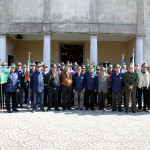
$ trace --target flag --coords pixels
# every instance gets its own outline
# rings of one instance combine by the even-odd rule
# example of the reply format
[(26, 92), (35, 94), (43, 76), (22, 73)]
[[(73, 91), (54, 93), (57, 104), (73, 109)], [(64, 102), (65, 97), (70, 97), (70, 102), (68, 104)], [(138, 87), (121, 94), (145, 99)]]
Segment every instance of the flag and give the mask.
[(107, 62), (106, 65), (106, 74), (108, 74)]
[(85, 72), (88, 72), (89, 62), (88, 58), (87, 60), (86, 68)]
[(125, 55), (122, 55), (122, 59), (121, 68), (121, 73), (124, 73), (125, 71), (124, 67), (125, 59)]
[(3, 67), (5, 68), (0, 67), (0, 84), (2, 84), (6, 83), (9, 75), (10, 66), (9, 68), (7, 67)]
[(25, 76), (25, 83), (27, 81), (29, 77), (30, 67), (30, 53), (29, 56), (27, 64), (27, 68)]
[(94, 60), (94, 73), (96, 73), (96, 65)]

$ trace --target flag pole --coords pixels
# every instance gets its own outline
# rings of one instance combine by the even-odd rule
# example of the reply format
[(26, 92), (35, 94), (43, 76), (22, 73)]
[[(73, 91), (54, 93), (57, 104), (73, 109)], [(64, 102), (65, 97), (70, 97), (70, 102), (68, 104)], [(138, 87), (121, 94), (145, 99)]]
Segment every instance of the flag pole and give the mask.
[[(1, 85), (1, 103), (2, 107), (1, 105), (2, 111), (3, 114), (3, 94), (2, 87), (2, 83)], [(0, 62), (2, 60), (0, 57)]]
[[(29, 93), (28, 98), (29, 100), (30, 92), (31, 92), (30, 89), (30, 80), (29, 82)], [(30, 59), (30, 54), (31, 54), (29, 51), (29, 57)], [(30, 64), (29, 66), (29, 71), (30, 69)]]
[[(133, 55), (132, 53), (133, 57), (132, 64), (134, 68), (134, 49), (133, 47)], [(133, 68), (133, 73), (134, 71), (134, 70)]]

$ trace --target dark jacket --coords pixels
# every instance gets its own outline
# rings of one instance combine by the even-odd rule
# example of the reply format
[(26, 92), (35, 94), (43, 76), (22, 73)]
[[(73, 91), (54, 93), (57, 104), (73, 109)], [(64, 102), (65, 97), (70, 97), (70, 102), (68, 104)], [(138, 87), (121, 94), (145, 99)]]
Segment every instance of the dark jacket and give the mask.
[[(136, 92), (136, 90), (138, 83), (138, 76), (136, 72), (132, 73), (134, 72), (130, 73), (129, 71), (125, 73), (124, 77), (125, 91), (128, 92)], [(132, 91), (131, 91), (128, 89), (129, 87), (130, 86), (132, 85), (133, 87)]]
[(24, 88), (24, 72), (21, 68), (21, 70), (16, 69), (15, 72), (16, 73), (18, 74), (18, 78), (20, 81), (20, 87), (23, 88)]
[(85, 89), (88, 90), (97, 90), (98, 89), (97, 76), (94, 72), (91, 74), (88, 72), (84, 74), (85, 78)]
[(10, 73), (7, 80), (7, 83), (5, 84), (6, 92), (14, 92), (18, 89), (20, 88), (20, 81), (18, 77), (18, 74), (16, 73)]
[(76, 72), (73, 76), (73, 89), (75, 89), (77, 91), (82, 91), (85, 87), (85, 79), (83, 74), (79, 74), (81, 75), (79, 77), (77, 73)]
[(31, 86), (33, 91), (36, 92), (43, 92), (44, 91), (44, 87), (45, 75), (43, 71), (38, 72), (36, 71), (32, 74), (31, 79)]
[(57, 71), (54, 78), (54, 76), (51, 70), (50, 72), (46, 74), (45, 83), (46, 81), (47, 87), (47, 88), (54, 87), (52, 88), (59, 87), (60, 84), (59, 75)]
[(122, 92), (124, 81), (124, 74), (123, 73), (119, 73), (117, 77), (117, 75), (115, 71), (114, 73), (113, 71), (111, 79), (112, 81), (112, 92)]

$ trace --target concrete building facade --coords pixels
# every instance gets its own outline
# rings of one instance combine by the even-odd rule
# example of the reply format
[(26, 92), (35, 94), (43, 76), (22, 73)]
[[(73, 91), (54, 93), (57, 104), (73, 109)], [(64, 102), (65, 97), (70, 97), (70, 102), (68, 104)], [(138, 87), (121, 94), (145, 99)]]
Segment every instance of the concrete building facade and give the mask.
[[(91, 63), (95, 62), (97, 65), (100, 61), (114, 64), (121, 63), (121, 59), (123, 54), (125, 55), (126, 63), (129, 64), (132, 58), (133, 48), (135, 51), (135, 62), (141, 65), (144, 62), (150, 65), (150, 58), (149, 60), (150, 52), (149, 53), (150, 45), (150, 0), (81, 0), (15, 0), (0, 0), (0, 57), (2, 61), (13, 62), (21, 61), (23, 63), (27, 63), (28, 54), (29, 50), (32, 54), (31, 57), (31, 61), (38, 62), (42, 61), (50, 66), (50, 62), (53, 61), (57, 63), (68, 57), (68, 60), (72, 60), (72, 58), (78, 56), (77, 61), (84, 63), (86, 63), (86, 59), (90, 59)], [(74, 55), (79, 53), (81, 55)]]

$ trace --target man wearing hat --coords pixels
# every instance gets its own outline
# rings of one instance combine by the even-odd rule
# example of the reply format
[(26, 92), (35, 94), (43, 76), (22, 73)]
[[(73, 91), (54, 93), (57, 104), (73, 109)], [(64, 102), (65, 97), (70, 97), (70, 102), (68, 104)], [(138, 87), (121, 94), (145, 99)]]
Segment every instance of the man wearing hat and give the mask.
[[(45, 81), (44, 90), (44, 106), (47, 107), (47, 103), (48, 97), (47, 99), (48, 96), (47, 85)], [(45, 63), (43, 66), (43, 71), (45, 75), (45, 77), (48, 73), (48, 67)]]
[(134, 69), (134, 71), (138, 73), (139, 69), (139, 64), (135, 64)]
[(138, 83), (138, 76), (136, 72), (133, 72), (134, 68), (133, 64), (130, 64), (128, 70), (125, 74), (124, 76), (125, 92), (125, 106), (127, 114), (129, 111), (129, 107), (130, 95), (131, 93), (132, 103), (132, 112), (135, 113), (136, 111), (136, 90)]
[[(28, 104), (27, 109), (31, 108), (31, 106), (33, 102), (33, 93), (31, 85), (29, 86), (30, 88), (30, 90), (28, 98)], [(31, 67), (30, 74), (30, 79), (32, 75), (36, 70), (36, 68), (35, 70), (36, 66), (35, 62), (32, 62), (30, 66)], [(30, 82), (29, 83), (30, 85)]]
[(78, 66), (76, 72), (73, 76), (73, 86), (74, 100), (74, 105), (76, 110), (78, 109), (83, 110), (84, 96), (85, 89), (85, 85), (84, 81), (85, 82), (84, 76), (85, 75), (81, 74), (81, 68), (82, 67)]
[(100, 62), (99, 65), (100, 68), (104, 67), (103, 66), (103, 62)]
[(81, 65), (81, 73), (84, 74), (85, 74), (85, 65)]
[[(27, 81), (25, 82), (24, 83), (24, 87), (23, 85), (25, 96), (25, 102), (27, 105), (28, 101), (28, 94), (29, 82)], [(27, 67), (25, 63), (23, 66), (23, 80), (25, 80), (25, 74), (26, 76)]]
[(121, 66), (118, 64), (117, 63), (115, 70), (112, 75), (112, 111), (116, 111), (116, 98), (118, 101), (118, 111), (122, 112), (121, 103), (122, 105), (122, 93), (124, 81), (124, 75), (125, 74), (121, 73)]
[(105, 107), (106, 107), (105, 105), (107, 97), (108, 89), (108, 88), (110, 85), (110, 76), (106, 74), (106, 70), (103, 66), (100, 71), (100, 74), (98, 76), (98, 98), (99, 102), (98, 100), (99, 106), (99, 110), (101, 110), (105, 111)]
[(70, 110), (71, 110), (71, 106), (72, 90), (72, 82), (73, 74), (70, 70), (70, 64), (68, 63), (66, 63), (65, 70), (61, 72), (60, 76), (60, 80), (62, 88), (62, 106), (63, 110), (69, 109)]
[(59, 75), (57, 71), (57, 67), (56, 64), (52, 64), (51, 67), (51, 68), (50, 72), (46, 75), (46, 79), (45, 81), (47, 85), (48, 95), (48, 107), (47, 111), (50, 111), (52, 107), (52, 102), (54, 98), (54, 106), (56, 111), (59, 111), (58, 104), (58, 95), (60, 82), (59, 77)]
[(23, 108), (23, 98), (24, 84), (24, 73), (22, 69), (22, 65), (21, 62), (18, 62), (17, 65), (17, 69), (16, 67), (15, 73), (19, 74), (18, 75), (18, 77), (20, 81), (20, 87), (19, 92), (16, 93), (17, 105), (20, 104), (20, 108)]
[(41, 71), (41, 65), (39, 62), (36, 66), (36, 71), (32, 74), (31, 79), (31, 85), (33, 93), (33, 108), (32, 112), (34, 113), (36, 111), (37, 107), (37, 103), (38, 93), (40, 96), (40, 107), (41, 111), (45, 112), (44, 107), (44, 89), (45, 75), (43, 71)]
[(149, 80), (149, 74), (147, 70), (147, 66), (144, 62), (141, 67), (141, 71), (138, 72), (138, 76), (139, 80), (137, 91), (138, 91), (138, 111), (140, 112), (142, 108), (142, 103), (141, 98), (142, 100), (142, 93), (144, 97), (144, 102), (143, 111), (147, 111), (146, 109), (148, 106), (148, 96)]
[[(88, 69), (88, 71), (89, 72), (85, 73), (85, 108), (86, 106), (85, 110), (88, 110), (90, 106), (91, 110), (94, 110), (94, 103), (95, 97), (95, 93), (97, 90), (97, 77), (95, 73), (94, 72), (94, 68), (91, 64)], [(89, 99), (91, 99), (90, 104), (89, 103)]]
[(61, 62), (61, 66), (60, 70), (63, 71), (65, 70), (65, 66), (64, 62)]
[[(20, 81), (17, 73), (15, 73), (15, 67), (16, 67), (14, 63), (12, 65), (11, 63), (11, 68), (10, 73), (8, 77), (6, 85), (5, 84), (6, 90), (6, 108), (8, 113), (11, 113), (12, 111), (12, 110), (17, 112), (20, 110), (17, 110), (17, 104), (16, 95), (16, 91), (18, 94), (20, 87)], [(12, 109), (11, 111), (10, 103), (11, 97), (12, 99)]]
[(112, 104), (112, 88), (111, 79), (113, 71), (113, 67), (112, 64), (109, 64), (108, 69), (108, 74), (110, 77), (110, 87), (108, 88), (107, 101), (107, 106), (111, 106)]
[[(1, 108), (2, 108), (2, 103), (4, 106), (4, 104), (6, 95), (5, 85), (7, 83), (5, 83), (3, 84), (2, 85), (2, 90), (3, 100), (3, 104), (2, 102), (1, 97), (1, 92), (0, 92), (0, 96)], [(6, 62), (2, 62), (1, 67), (3, 68), (7, 66), (8, 66)], [(1, 86), (0, 87), (0, 91), (1, 91)]]
[(57, 71), (60, 76), (61, 70), (61, 64), (59, 62), (57, 65)]

